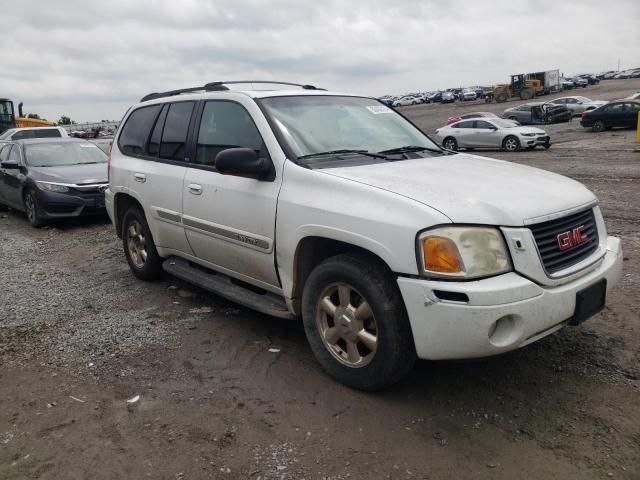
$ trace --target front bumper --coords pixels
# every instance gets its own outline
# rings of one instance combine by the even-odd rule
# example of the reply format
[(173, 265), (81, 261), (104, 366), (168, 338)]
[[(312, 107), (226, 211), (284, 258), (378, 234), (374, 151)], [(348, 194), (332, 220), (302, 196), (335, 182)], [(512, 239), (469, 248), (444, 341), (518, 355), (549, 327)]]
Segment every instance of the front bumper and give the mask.
[[(576, 305), (576, 294), (604, 278), (607, 280), (607, 293), (616, 283), (622, 274), (622, 249), (618, 238), (608, 236), (606, 253), (599, 263), (598, 267), (581, 277), (556, 287), (544, 287), (514, 272), (482, 280), (465, 282), (448, 282), (399, 277), (398, 282), (409, 317), (418, 357), (424, 359), (459, 359), (485, 357), (513, 350), (533, 342), (562, 328), (573, 317)], [(439, 298), (434, 291), (466, 294), (468, 301), (446, 301)]]
[(34, 188), (33, 191), (35, 194), (38, 202), (39, 212), (42, 218), (52, 220), (60, 218), (66, 218), (93, 215), (105, 214), (104, 193), (79, 194), (73, 193), (63, 193), (49, 192)]
[(520, 136), (520, 141), (522, 146), (529, 147), (542, 146), (546, 144), (550, 144), (550, 136), (546, 135), (537, 136), (531, 137), (524, 136)]

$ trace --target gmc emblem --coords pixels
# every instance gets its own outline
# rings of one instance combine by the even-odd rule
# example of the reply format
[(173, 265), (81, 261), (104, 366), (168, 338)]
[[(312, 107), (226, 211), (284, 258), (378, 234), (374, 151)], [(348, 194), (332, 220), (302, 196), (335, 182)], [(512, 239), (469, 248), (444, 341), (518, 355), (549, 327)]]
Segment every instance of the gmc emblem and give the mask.
[(588, 240), (588, 236), (584, 232), (585, 227), (586, 226), (582, 225), (577, 227), (572, 230), (561, 233), (557, 235), (557, 239), (558, 245), (561, 250), (565, 250), (580, 244)]

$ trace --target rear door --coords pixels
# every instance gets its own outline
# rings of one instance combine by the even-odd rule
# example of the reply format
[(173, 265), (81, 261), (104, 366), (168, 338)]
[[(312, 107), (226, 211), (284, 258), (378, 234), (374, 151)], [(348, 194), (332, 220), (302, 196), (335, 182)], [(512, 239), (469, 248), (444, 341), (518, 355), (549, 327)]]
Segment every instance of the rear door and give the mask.
[[(23, 209), (22, 194), (22, 186), (25, 180), (24, 171), (15, 169), (3, 169), (2, 184), (4, 199), (6, 204), (21, 210)], [(7, 160), (18, 163), (19, 165), (24, 166), (21, 148), (18, 144), (13, 144), (10, 149), (7, 156)]]
[(275, 266), (275, 225), (277, 198), (282, 179), (277, 167), (272, 178), (261, 180), (232, 175), (223, 175), (214, 168), (216, 155), (227, 148), (242, 147), (254, 149), (260, 157), (269, 157), (268, 144), (272, 150), (278, 149), (277, 142), (258, 106), (253, 101), (241, 99), (235, 100), (207, 100), (202, 107), (201, 120), (195, 132), (197, 137), (195, 158), (186, 174), (184, 189), (184, 213), (183, 220), (187, 237), (195, 255), (215, 269), (232, 276), (273, 291), (280, 289)]
[(136, 109), (131, 114), (126, 121), (119, 139), (119, 149), (125, 156), (126, 172), (130, 177), (128, 182), (130, 194), (138, 200), (144, 208), (146, 217), (156, 246), (190, 254), (192, 253), (187, 240), (181, 220), (183, 183), (187, 168), (187, 135), (195, 105), (194, 101), (186, 101), (152, 105)]
[(451, 126), (453, 135), (457, 142), (459, 147), (470, 147), (474, 146), (473, 141), (473, 135), (474, 133), (473, 128), (474, 120), (464, 120), (466, 121), (461, 121)]

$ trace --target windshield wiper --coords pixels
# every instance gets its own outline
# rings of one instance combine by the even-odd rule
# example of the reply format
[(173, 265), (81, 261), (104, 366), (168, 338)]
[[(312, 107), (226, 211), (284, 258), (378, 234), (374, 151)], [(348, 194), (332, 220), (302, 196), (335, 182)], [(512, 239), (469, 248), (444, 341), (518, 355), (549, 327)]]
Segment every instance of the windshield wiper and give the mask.
[(376, 158), (387, 158), (381, 154), (383, 152), (376, 153), (370, 152), (366, 150), (348, 149), (337, 149), (323, 152), (320, 152), (299, 156), (298, 159), (303, 159), (321, 156), (331, 155), (350, 154), (357, 154), (371, 157)]
[(444, 153), (443, 150), (427, 147), (421, 146), (407, 145), (409, 146), (404, 146), (386, 150), (384, 150), (377, 153), (382, 154), (391, 154), (413, 152), (428, 151), (436, 153)]

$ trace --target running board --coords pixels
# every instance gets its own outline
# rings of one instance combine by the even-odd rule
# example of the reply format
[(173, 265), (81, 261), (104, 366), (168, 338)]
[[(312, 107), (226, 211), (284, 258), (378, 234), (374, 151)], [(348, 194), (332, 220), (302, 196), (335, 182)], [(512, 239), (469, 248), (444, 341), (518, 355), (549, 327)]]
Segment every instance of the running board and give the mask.
[(163, 262), (163, 269), (172, 275), (236, 303), (265, 314), (285, 319), (294, 319), (283, 298), (275, 294), (267, 292), (263, 294), (257, 293), (252, 290), (233, 283), (231, 278), (223, 274), (207, 270), (194, 266), (188, 261), (178, 257), (170, 257)]

